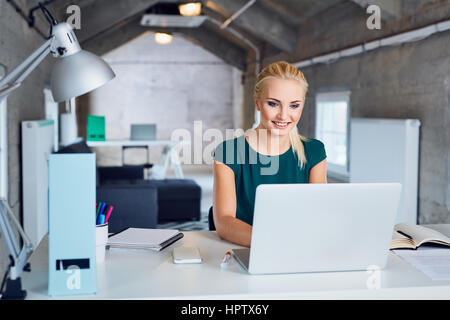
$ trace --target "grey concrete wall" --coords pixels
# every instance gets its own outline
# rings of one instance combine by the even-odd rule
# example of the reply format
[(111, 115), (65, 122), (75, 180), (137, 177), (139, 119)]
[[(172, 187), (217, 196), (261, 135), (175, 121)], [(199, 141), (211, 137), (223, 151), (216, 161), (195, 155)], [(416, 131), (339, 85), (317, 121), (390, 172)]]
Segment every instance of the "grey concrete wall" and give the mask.
[[(419, 205), (419, 223), (450, 223), (449, 205), (450, 201), (450, 136), (449, 89), (450, 59), (450, 31), (434, 35), (425, 40), (396, 47), (383, 48), (357, 56), (343, 59), (327, 65), (321, 64), (302, 69), (310, 85), (304, 112), (300, 124), (300, 132), (308, 136), (314, 136), (315, 94), (320, 90), (339, 88), (351, 90), (351, 117), (393, 118), (414, 118), (422, 122), (420, 142)], [(389, 161), (390, 155), (380, 155), (380, 161)]]
[[(9, 202), (16, 216), (20, 218), (21, 212), (21, 160), (22, 156), (27, 156), (21, 154), (20, 135), (21, 130), (20, 127), (21, 122), (27, 120), (38, 120), (44, 118), (44, 98), (43, 93), (44, 81), (49, 78), (51, 57), (47, 57), (45, 61), (34, 71), (18, 90), (11, 95), (8, 100), (8, 142)], [(9, 71), (21, 63), (30, 54), (41, 45), (45, 41), (33, 30), (25, 23), (6, 1), (0, 1), (0, 63), (8, 67)], [(9, 261), (2, 240), (0, 240), (0, 274), (2, 275)]]
[[(447, 197), (446, 201), (447, 205), (447, 209), (450, 213), (450, 145), (447, 149)], [(450, 124), (450, 76), (449, 76), (446, 81), (447, 81), (447, 123)], [(450, 141), (450, 131), (447, 126), (446, 134), (447, 136), (447, 141)]]
[[(88, 113), (94, 115), (102, 115), (106, 117), (106, 139), (128, 139), (130, 134), (130, 125), (134, 123), (157, 123), (157, 139), (169, 140), (174, 130), (182, 128), (187, 129), (193, 137), (194, 121), (202, 120), (203, 131), (209, 128), (217, 128), (221, 130), (234, 127), (234, 122), (240, 122), (239, 116), (235, 121), (235, 105), (240, 104), (239, 87), (233, 86), (233, 81), (240, 72), (231, 67), (218, 57), (176, 34), (169, 45), (159, 45), (155, 43), (153, 33), (149, 32), (103, 56), (117, 74), (117, 78), (88, 96), (88, 101), (81, 104), (88, 104)], [(116, 165), (121, 163), (120, 148), (103, 149), (98, 147), (97, 160), (99, 165)], [(145, 150), (127, 150), (125, 156), (126, 163), (145, 163)], [(161, 152), (156, 147), (150, 155), (151, 162), (156, 162)], [(78, 121), (85, 121), (84, 117)]]

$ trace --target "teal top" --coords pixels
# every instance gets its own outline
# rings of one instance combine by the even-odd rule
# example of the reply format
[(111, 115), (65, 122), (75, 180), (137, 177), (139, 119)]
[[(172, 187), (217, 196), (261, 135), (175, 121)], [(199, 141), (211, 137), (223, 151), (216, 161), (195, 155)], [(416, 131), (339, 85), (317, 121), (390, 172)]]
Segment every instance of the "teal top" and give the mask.
[(326, 158), (326, 154), (324, 145), (321, 141), (314, 139), (310, 139), (306, 142), (302, 142), (304, 146), (307, 163), (300, 167), (297, 156), (291, 148), (283, 154), (271, 156), (261, 154), (250, 147), (244, 135), (233, 139), (224, 141), (215, 148), (214, 155), (214, 160), (225, 164), (233, 170), (235, 178), (236, 198), (236, 217), (252, 226), (253, 222), (254, 204), (257, 185), (263, 184), (276, 184), (309, 183), (309, 173), (312, 168)]

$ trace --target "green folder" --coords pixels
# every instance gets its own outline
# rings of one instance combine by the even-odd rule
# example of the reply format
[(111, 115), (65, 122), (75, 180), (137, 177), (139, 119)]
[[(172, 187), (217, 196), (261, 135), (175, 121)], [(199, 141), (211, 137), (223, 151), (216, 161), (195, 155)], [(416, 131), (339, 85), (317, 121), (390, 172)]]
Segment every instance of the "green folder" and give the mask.
[(103, 116), (98, 116), (88, 115), (87, 122), (87, 140), (90, 141), (105, 141), (105, 117)]

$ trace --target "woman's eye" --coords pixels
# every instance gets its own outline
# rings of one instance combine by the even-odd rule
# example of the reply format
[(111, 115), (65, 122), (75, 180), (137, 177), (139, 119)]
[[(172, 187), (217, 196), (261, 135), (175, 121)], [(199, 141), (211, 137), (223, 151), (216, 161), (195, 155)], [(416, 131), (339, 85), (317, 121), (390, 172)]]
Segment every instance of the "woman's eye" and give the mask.
[(300, 105), (299, 104), (296, 104), (289, 106), (294, 109), (298, 108)]
[(271, 101), (269, 101), (268, 104), (269, 106), (274, 107), (278, 106), (278, 103)]

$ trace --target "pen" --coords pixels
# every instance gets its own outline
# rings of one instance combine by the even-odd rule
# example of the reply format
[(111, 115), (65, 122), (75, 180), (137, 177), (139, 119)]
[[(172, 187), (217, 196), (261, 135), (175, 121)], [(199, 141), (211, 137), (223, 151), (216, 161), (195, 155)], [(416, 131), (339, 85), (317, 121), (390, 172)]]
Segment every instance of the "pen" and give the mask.
[[(97, 216), (96, 224), (99, 225), (103, 224), (102, 222), (102, 218), (104, 221), (105, 216), (104, 212), (106, 205), (106, 203), (100, 203), (99, 206), (99, 208)], [(103, 215), (103, 219), (102, 217)]]
[(105, 223), (107, 223), (114, 208), (114, 206), (110, 206), (109, 205), (108, 210), (105, 217)]
[(99, 212), (100, 214), (100, 209), (102, 205), (102, 204), (100, 201), (97, 205), (96, 217), (96, 221), (98, 220)]
[(106, 207), (106, 203), (103, 203), (100, 210), (100, 214), (99, 212), (100, 215), (103, 214), (104, 211)]
[(224, 255), (221, 265), (221, 267), (224, 268), (228, 266), (231, 259), (231, 252), (229, 251)]

